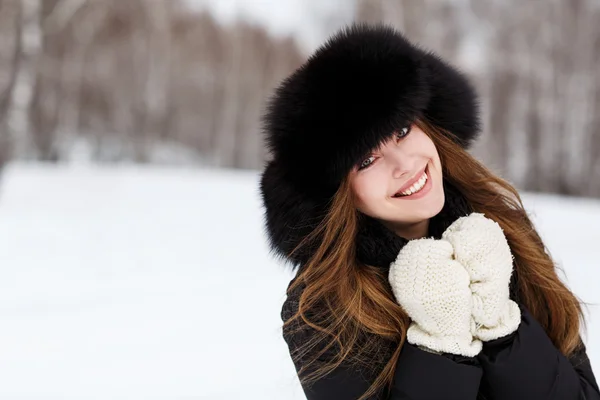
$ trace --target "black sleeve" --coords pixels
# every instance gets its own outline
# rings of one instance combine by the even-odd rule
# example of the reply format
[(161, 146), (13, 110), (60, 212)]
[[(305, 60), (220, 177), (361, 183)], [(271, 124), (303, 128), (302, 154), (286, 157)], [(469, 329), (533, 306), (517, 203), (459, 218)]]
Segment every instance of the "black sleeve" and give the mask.
[(478, 357), (484, 372), (481, 391), (486, 394), (486, 398), (498, 400), (530, 399), (583, 400), (600, 400), (600, 393), (588, 357), (583, 346), (569, 358), (565, 357), (553, 344), (542, 327), (523, 306), (521, 306), (522, 316), (521, 324), (516, 332), (504, 338), (485, 343), (482, 351)]
[(394, 400), (404, 399), (427, 400), (441, 399), (472, 400), (477, 399), (483, 370), (469, 358), (438, 355), (427, 352), (405, 342), (397, 364), (393, 385), (389, 399)]
[[(391, 389), (381, 391), (369, 400), (399, 400), (403, 399), (420, 400), (476, 400), (483, 371), (475, 359), (471, 359), (433, 354), (422, 350), (406, 342), (401, 351)], [(339, 367), (310, 385), (302, 385), (308, 400), (356, 400), (367, 391), (381, 370), (373, 372), (343, 362)], [(294, 332), (284, 329), (283, 335), (291, 354), (309, 340), (312, 332), (309, 327)], [(293, 314), (296, 302), (288, 297), (281, 312), (283, 321)], [(308, 360), (303, 359), (293, 362), (298, 373)], [(327, 362), (333, 358), (330, 352), (319, 357), (320, 362)], [(383, 354), (392, 354), (394, 347), (387, 350), (381, 350)], [(372, 359), (381, 359), (379, 354)]]

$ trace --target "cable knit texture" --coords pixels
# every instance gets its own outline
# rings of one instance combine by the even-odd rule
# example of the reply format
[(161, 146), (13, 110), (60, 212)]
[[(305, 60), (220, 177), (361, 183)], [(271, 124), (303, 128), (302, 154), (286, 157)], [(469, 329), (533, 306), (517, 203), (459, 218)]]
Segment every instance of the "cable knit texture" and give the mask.
[(400, 251), (395, 261), (390, 265), (389, 280), (395, 298), (413, 321), (407, 331), (407, 339), (409, 343), (438, 352), (462, 355), (471, 357), (477, 355), (482, 349), (482, 342), (472, 337), (472, 298), (469, 274), (458, 261), (454, 260), (452, 245), (447, 241), (428, 238), (409, 241)]
[(473, 213), (467, 216), (459, 218), (443, 233), (442, 238), (452, 244), (456, 259), (468, 272), (471, 282), (470, 287), (473, 294), (473, 318), (475, 323), (473, 332), (473, 336), (483, 341), (489, 341), (503, 337), (517, 330), (521, 320), (521, 314), (518, 305), (509, 298), (509, 285), (513, 269), (513, 257), (505, 236), (499, 224), (480, 213)]

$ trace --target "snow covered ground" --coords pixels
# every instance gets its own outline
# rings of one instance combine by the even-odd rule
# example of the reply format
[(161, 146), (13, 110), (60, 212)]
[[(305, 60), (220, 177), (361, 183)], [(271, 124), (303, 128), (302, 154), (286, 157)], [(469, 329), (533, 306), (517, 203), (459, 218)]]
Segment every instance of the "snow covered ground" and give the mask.
[[(290, 273), (270, 257), (263, 231), (256, 172), (127, 167), (72, 167), (12, 165), (6, 172), (0, 192), (0, 399), (300, 399), (304, 398), (280, 331), (279, 313)], [(584, 301), (599, 304), (600, 201), (529, 195), (524, 199), (555, 259), (564, 267), (570, 285)], [(587, 347), (597, 374), (600, 370), (600, 305), (592, 305)]]

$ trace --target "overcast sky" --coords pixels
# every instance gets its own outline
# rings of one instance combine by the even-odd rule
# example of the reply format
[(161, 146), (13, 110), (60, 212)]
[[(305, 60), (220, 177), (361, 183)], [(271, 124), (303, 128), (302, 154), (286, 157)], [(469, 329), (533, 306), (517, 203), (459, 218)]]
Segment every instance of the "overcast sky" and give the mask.
[(199, 9), (209, 9), (218, 20), (224, 23), (229, 23), (237, 18), (241, 17), (249, 21), (263, 25), (271, 32), (278, 35), (284, 34), (294, 34), (305, 48), (310, 51), (320, 43), (330, 33), (344, 23), (352, 20), (353, 9), (352, 2), (348, 0), (185, 0), (193, 7)]

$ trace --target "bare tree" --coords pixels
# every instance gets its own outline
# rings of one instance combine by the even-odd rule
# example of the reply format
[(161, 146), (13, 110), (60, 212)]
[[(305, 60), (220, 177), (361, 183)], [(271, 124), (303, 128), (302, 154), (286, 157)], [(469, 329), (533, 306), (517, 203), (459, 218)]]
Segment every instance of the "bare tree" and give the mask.
[(33, 94), (33, 89), (36, 76), (36, 62), (41, 48), (41, 34), (40, 19), (41, 5), (40, 0), (21, 0), (19, 14), (18, 48), (16, 70), (6, 110), (6, 117), (10, 141), (15, 153), (23, 155), (26, 159), (31, 157), (30, 148), (30, 120), (29, 116)]
[(19, 20), (20, 6), (18, 2), (14, 0), (0, 0), (0, 65), (5, 67), (0, 69), (0, 170), (9, 158), (11, 151), (11, 141), (6, 119), (7, 110), (11, 100), (15, 81), (20, 52), (19, 43), (20, 24)]
[(120, 0), (47, 0), (42, 5), (43, 32), (41, 53), (34, 93), (31, 131), (37, 156), (45, 160), (68, 160), (77, 140), (89, 144), (93, 158), (100, 161), (133, 160), (139, 162), (161, 161), (166, 148), (174, 148), (184, 160), (197, 160), (228, 167), (256, 168), (262, 164), (262, 140), (259, 117), (267, 94), (282, 78), (301, 62), (301, 54), (293, 40), (271, 38), (263, 28), (239, 22), (231, 26), (220, 26), (208, 13), (192, 14), (180, 2), (165, 0), (148, 1), (134, 0), (124, 2)]

